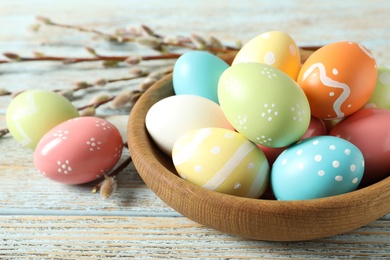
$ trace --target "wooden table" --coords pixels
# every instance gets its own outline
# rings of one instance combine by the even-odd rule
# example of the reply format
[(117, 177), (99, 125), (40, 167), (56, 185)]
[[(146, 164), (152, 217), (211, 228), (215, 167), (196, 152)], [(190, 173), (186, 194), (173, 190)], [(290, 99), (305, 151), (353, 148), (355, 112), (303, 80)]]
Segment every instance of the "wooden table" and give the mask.
[[(128, 166), (118, 177), (118, 188), (113, 197), (103, 201), (99, 195), (91, 193), (92, 184), (69, 186), (53, 182), (37, 173), (33, 164), (33, 152), (21, 146), (8, 134), (0, 140), (0, 259), (26, 259), (167, 258), (187, 259), (220, 258), (228, 259), (291, 258), (354, 258), (365, 259), (390, 258), (390, 214), (349, 233), (313, 241), (291, 243), (254, 241), (221, 233), (198, 224), (177, 213), (159, 199), (142, 181), (133, 165)], [(320, 1), (210, 1), (202, 0), (189, 3), (177, 0), (163, 1), (127, 1), (123, 0), (99, 1), (0, 0), (0, 53), (13, 52), (25, 56), (31, 56), (34, 50), (50, 55), (90, 57), (83, 47), (89, 45), (105, 55), (127, 55), (139, 53), (156, 53), (130, 44), (113, 44), (94, 38), (92, 34), (43, 25), (37, 33), (26, 29), (35, 23), (35, 15), (45, 16), (57, 22), (73, 24), (108, 32), (131, 25), (146, 24), (161, 34), (188, 36), (191, 32), (206, 37), (213, 35), (228, 44), (234, 44), (237, 39), (244, 42), (261, 33), (270, 30), (283, 30), (289, 33), (299, 45), (321, 45), (340, 40), (359, 41), (371, 50), (380, 65), (390, 65), (390, 1), (371, 0)], [(130, 66), (122, 65), (118, 68), (104, 68), (100, 62), (83, 63), (63, 65), (59, 62), (14, 62), (0, 65), (0, 87), (12, 91), (40, 88), (47, 89), (69, 89), (78, 80), (92, 82), (99, 78), (117, 78), (129, 76)], [(87, 104), (92, 97), (101, 92), (115, 95), (126, 89), (137, 89), (142, 79), (130, 81), (123, 81), (78, 92), (74, 104), (78, 106)], [(129, 107), (113, 110), (106, 104), (96, 112), (115, 124), (125, 138)], [(0, 128), (6, 127), (5, 120), (6, 108), (11, 99), (8, 95), (0, 98)], [(139, 64), (143, 68), (150, 69), (171, 64), (175, 61), (152, 61)], [(129, 155), (125, 149), (121, 161)]]

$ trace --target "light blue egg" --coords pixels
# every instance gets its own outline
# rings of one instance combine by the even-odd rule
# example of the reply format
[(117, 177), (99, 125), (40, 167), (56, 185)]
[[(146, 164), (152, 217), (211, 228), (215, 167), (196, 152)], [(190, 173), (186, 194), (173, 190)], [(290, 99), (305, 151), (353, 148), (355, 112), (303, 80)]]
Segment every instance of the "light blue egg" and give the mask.
[(318, 136), (303, 140), (285, 150), (274, 162), (271, 174), (271, 185), (276, 198), (279, 200), (305, 200), (331, 196), (346, 193), (355, 190), (358, 186), (362, 178), (364, 171), (364, 159), (360, 150), (350, 142), (338, 137), (330, 136)]
[(219, 104), (218, 99), (218, 93), (217, 95), (219, 77), (229, 66), (227, 63), (218, 57), (206, 51), (190, 51), (179, 57), (174, 66), (173, 73), (173, 88), (176, 95), (185, 94), (191, 94), (201, 96), (209, 99)]

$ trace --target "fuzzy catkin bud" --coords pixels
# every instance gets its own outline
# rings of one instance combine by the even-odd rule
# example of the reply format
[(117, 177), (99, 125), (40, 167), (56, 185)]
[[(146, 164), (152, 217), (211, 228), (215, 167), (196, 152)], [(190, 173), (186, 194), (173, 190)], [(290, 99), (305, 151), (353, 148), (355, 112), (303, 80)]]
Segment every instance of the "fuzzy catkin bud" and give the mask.
[(7, 90), (3, 88), (0, 88), (0, 96), (10, 95), (12, 93)]
[(75, 85), (76, 86), (72, 89), (75, 90), (84, 89), (90, 87), (91, 85), (84, 81), (78, 81), (74, 83)]
[(157, 79), (150, 77), (146, 77), (140, 84), (139, 88), (141, 91), (145, 91), (150, 88), (153, 84), (157, 82)]
[(101, 103), (110, 99), (111, 97), (110, 95), (106, 94), (101, 94), (94, 96), (90, 101), (91, 104), (96, 104)]
[(142, 59), (142, 57), (137, 55), (133, 55), (135, 56), (129, 56), (124, 62), (128, 63), (129, 64), (134, 65), (139, 64)]
[(149, 72), (145, 70), (138, 68), (133, 68), (129, 70), (129, 73), (133, 74), (135, 76), (144, 76), (148, 75)]
[(95, 116), (96, 114), (96, 109), (93, 107), (88, 107), (84, 109), (79, 112), (81, 117), (86, 116)]
[(117, 183), (114, 177), (105, 176), (105, 180), (103, 181), (101, 186), (100, 189), (100, 194), (102, 198), (103, 199), (105, 200), (112, 196), (112, 195), (115, 191), (117, 187)]
[(74, 90), (72, 89), (65, 89), (60, 91), (57, 93), (65, 97), (66, 99), (71, 100), (73, 99), (74, 95)]
[(123, 92), (118, 95), (112, 100), (111, 104), (111, 108), (115, 109), (122, 108), (131, 103), (131, 91), (125, 90)]
[(138, 37), (136, 40), (137, 43), (153, 49), (157, 49), (161, 48), (162, 41), (159, 39), (155, 37), (151, 36), (145, 36), (143, 37)]
[(195, 34), (191, 34), (190, 39), (192, 43), (193, 43), (196, 48), (202, 50), (206, 48), (207, 44), (205, 40), (201, 37), (200, 36)]
[(108, 83), (106, 79), (99, 79), (97, 80), (96, 80), (94, 84), (98, 86), (104, 86)]
[(209, 43), (210, 47), (214, 48), (223, 49), (224, 49), (224, 46), (223, 45), (216, 37), (212, 36), (209, 39)]

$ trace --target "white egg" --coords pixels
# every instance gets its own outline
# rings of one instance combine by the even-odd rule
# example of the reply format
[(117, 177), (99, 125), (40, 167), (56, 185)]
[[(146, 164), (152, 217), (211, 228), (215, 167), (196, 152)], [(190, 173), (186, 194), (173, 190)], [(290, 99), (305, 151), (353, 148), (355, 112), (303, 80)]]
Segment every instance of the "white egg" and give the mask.
[(233, 128), (226, 118), (218, 104), (204, 97), (193, 95), (174, 95), (161, 100), (153, 105), (149, 110), (146, 116), (146, 127), (148, 132), (158, 147), (169, 156), (171, 156), (173, 146), (176, 140), (183, 134), (191, 130), (206, 127), (217, 127), (229, 129), (233, 129)]

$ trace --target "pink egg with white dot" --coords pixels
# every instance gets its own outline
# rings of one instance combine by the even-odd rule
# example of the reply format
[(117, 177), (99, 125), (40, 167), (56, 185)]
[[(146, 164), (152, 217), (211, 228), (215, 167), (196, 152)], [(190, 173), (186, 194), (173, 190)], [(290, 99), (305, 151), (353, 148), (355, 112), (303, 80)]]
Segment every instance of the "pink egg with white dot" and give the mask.
[(66, 184), (80, 184), (90, 182), (101, 177), (115, 166), (121, 157), (123, 146), (123, 142), (119, 131), (113, 124), (103, 119), (96, 117), (81, 117), (66, 121), (58, 125), (45, 134), (39, 142), (34, 153), (34, 163), (37, 170), (43, 175), (55, 181)]

